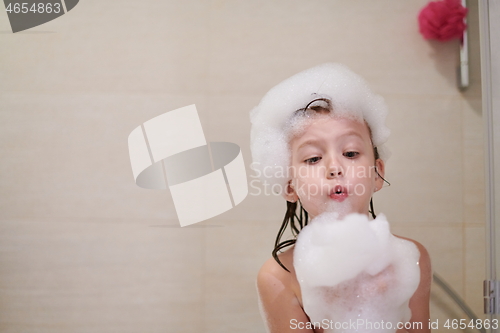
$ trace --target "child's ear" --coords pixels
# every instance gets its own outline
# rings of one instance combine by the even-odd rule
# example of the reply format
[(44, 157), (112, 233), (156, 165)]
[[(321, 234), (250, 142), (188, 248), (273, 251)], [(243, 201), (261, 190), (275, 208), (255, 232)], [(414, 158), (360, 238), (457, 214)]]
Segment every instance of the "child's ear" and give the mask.
[(292, 202), (292, 203), (297, 201), (298, 200), (298, 196), (293, 186), (292, 181), (293, 180), (289, 180), (285, 189), (284, 196), (287, 201)]
[(376, 171), (375, 176), (375, 183), (376, 191), (380, 190), (382, 188), (384, 181), (385, 169), (385, 165), (383, 160), (381, 159), (377, 159), (375, 162)]

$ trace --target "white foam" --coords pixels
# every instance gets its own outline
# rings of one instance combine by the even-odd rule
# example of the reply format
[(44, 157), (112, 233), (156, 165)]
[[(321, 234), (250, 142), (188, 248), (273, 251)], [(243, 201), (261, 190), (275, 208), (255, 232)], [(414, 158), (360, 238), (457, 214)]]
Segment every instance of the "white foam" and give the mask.
[(385, 123), (387, 109), (382, 97), (373, 93), (363, 79), (343, 65), (327, 63), (299, 73), (287, 79), (271, 89), (262, 99), (257, 107), (251, 111), (250, 116), (252, 125), (250, 145), (255, 168), (259, 169), (262, 176), (266, 170), (266, 179), (271, 185), (279, 183), (284, 189), (288, 178), (268, 175), (282, 175), (290, 163), (289, 139), (287, 131), (290, 127), (290, 120), (298, 109), (302, 109), (313, 100), (319, 98), (329, 98), (335, 116), (356, 118), (365, 120), (371, 129), (373, 143), (379, 150), (382, 159), (386, 159), (388, 155), (386, 150), (382, 146), (387, 140), (390, 132)]
[[(393, 236), (390, 232), (388, 223), (384, 215), (380, 214), (375, 220), (369, 221), (367, 215), (349, 214), (342, 220), (338, 220), (338, 213), (327, 212), (317, 216), (309, 225), (303, 228), (298, 237), (294, 252), (294, 266), (301, 289), (304, 310), (312, 322), (322, 322), (327, 319), (333, 323), (346, 323), (353, 322), (366, 325), (337, 329), (332, 325), (327, 326), (325, 332), (396, 332), (396, 323), (409, 321), (411, 317), (409, 306), (409, 300), (416, 290), (420, 280), (419, 259), (419, 252), (414, 243)], [(394, 328), (388, 328), (389, 321)], [(387, 325), (380, 327), (382, 321)], [(372, 327), (367, 325), (372, 322)]]

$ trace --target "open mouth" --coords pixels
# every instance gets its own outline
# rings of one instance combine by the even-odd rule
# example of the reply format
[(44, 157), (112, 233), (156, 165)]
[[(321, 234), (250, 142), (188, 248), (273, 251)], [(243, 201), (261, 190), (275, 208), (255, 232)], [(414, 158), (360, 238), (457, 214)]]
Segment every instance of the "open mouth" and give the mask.
[(341, 202), (347, 198), (348, 197), (348, 193), (346, 188), (340, 185), (336, 185), (332, 190), (330, 193), (330, 198), (339, 202)]

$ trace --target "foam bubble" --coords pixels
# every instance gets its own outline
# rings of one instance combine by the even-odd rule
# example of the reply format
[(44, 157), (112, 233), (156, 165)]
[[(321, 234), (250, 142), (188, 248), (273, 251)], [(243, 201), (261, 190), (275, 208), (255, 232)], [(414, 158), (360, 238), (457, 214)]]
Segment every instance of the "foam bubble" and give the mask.
[(352, 206), (350, 200), (347, 200), (340, 202), (332, 200), (330, 201), (326, 202), (325, 207), (322, 211), (323, 212), (329, 212), (334, 214), (331, 216), (335, 216), (335, 220), (340, 220), (344, 218), (349, 214), (352, 212)]
[[(337, 213), (326, 212), (313, 219), (309, 225), (303, 228), (298, 237), (294, 252), (294, 266), (301, 289), (304, 310), (312, 322), (321, 322), (326, 319), (334, 323), (358, 322), (372, 325), (358, 327), (338, 328), (330, 326), (324, 332), (396, 332), (396, 323), (410, 321), (411, 315), (409, 300), (416, 290), (420, 280), (419, 259), (419, 252), (414, 243), (393, 236), (390, 232), (388, 223), (384, 215), (380, 214), (375, 220), (369, 221), (367, 215), (350, 214), (340, 221)], [(380, 327), (382, 321), (387, 325)], [(393, 327), (389, 328), (389, 321)]]

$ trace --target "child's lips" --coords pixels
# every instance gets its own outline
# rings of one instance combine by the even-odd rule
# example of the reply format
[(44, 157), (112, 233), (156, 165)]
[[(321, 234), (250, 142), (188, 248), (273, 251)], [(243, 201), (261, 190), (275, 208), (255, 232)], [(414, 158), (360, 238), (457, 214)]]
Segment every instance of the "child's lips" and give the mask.
[(331, 191), (329, 197), (334, 200), (340, 202), (344, 201), (348, 196), (348, 193), (346, 188), (340, 185), (336, 185)]

